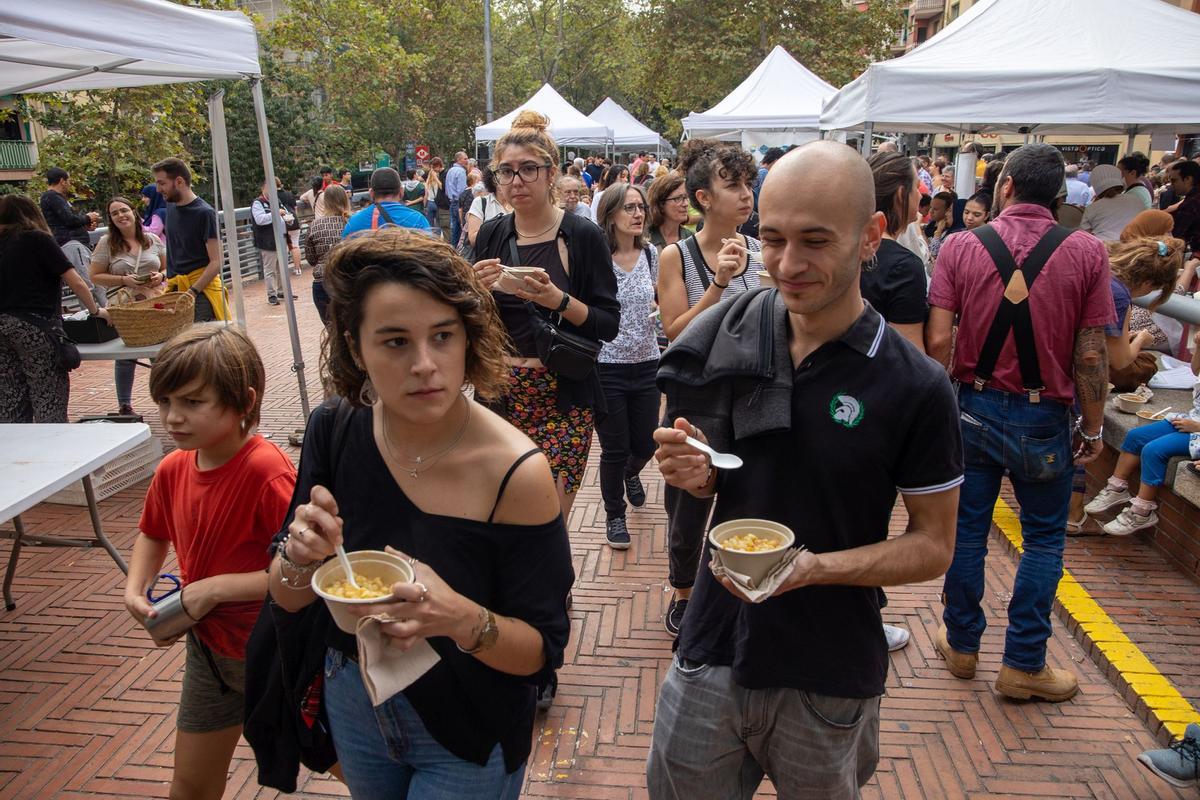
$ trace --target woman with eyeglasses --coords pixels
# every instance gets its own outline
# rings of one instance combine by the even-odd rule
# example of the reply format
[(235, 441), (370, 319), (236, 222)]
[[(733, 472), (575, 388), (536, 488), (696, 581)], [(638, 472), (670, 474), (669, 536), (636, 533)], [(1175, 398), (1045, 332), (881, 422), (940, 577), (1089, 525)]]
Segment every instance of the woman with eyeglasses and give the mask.
[(602, 448), (600, 482), (606, 517), (606, 542), (614, 549), (629, 549), (631, 541), (626, 522), (626, 500), (635, 507), (644, 506), (646, 495), (639, 474), (654, 453), (653, 431), (657, 427), (660, 397), (655, 381), (659, 355), (655, 315), (655, 290), (658, 272), (658, 252), (644, 238), (648, 207), (645, 192), (638, 186), (618, 182), (602, 194), (597, 222), (607, 237), (620, 307), (620, 332), (615, 339), (604, 344), (599, 357), (599, 373), (607, 408), (598, 415), (597, 428)]
[[(683, 176), (677, 172), (666, 172), (651, 182), (648, 190), (649, 224), (646, 237), (660, 255), (664, 248), (694, 234), (690, 228), (685, 227), (689, 217), (689, 200)], [(660, 164), (660, 172), (664, 171)]]
[[(513, 348), (508, 361), (511, 372), (508, 389), (494, 408), (541, 447), (551, 463), (565, 520), (583, 478), (594, 422), (594, 409), (603, 407), (603, 395), (596, 369), (579, 381), (551, 372), (539, 357), (534, 324), (547, 319), (560, 329), (600, 343), (617, 337), (620, 311), (607, 243), (595, 224), (558, 208), (555, 159), (559, 148), (547, 131), (548, 119), (533, 111), (523, 111), (497, 143), (491, 168), (514, 212), (484, 223), (476, 238), (476, 272), (484, 286), (492, 290)], [(504, 267), (537, 267), (535, 275), (517, 276), (509, 273), (498, 283)]]
[[(747, 221), (753, 209), (753, 184), (758, 175), (753, 156), (739, 146), (712, 139), (694, 139), (687, 141), (680, 156), (679, 171), (684, 174), (686, 195), (704, 217), (704, 229), (663, 249), (657, 285), (659, 308), (666, 338), (674, 340), (699, 313), (725, 299), (760, 287), (761, 249), (758, 239), (738, 233), (737, 228)], [(668, 485), (664, 493), (668, 518), (669, 580), (674, 592), (666, 613), (665, 629), (677, 637), (701, 557), (711, 499), (701, 499)], [(670, 427), (675, 420), (667, 419), (663, 426)]]

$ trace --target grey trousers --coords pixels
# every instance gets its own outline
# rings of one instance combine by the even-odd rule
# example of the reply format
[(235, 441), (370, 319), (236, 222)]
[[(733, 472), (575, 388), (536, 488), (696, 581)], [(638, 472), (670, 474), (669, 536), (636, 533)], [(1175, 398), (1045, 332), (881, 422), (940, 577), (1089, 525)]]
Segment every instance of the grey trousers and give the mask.
[(651, 800), (693, 800), (698, 797), (719, 800), (750, 800), (765, 775), (770, 777), (780, 800), (858, 800), (861, 787), (873, 776), (878, 760), (879, 698), (840, 698), (787, 688), (749, 690), (735, 684), (730, 667), (699, 665), (684, 671), (676, 655), (658, 698), (646, 782)]

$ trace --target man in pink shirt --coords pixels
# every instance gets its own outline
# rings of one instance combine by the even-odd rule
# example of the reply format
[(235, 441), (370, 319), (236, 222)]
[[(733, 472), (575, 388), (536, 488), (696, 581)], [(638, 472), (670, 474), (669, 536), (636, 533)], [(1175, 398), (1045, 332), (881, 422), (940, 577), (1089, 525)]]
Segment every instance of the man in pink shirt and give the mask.
[[(1104, 403), (1108, 392), (1104, 326), (1115, 317), (1106, 250), (1092, 235), (1058, 227), (1049, 208), (1064, 184), (1064, 163), (1056, 147), (1034, 143), (1010, 154), (996, 188), (996, 219), (988, 226), (950, 236), (941, 248), (930, 290), (931, 311), (926, 333), (928, 354), (948, 366), (954, 317), (960, 318), (951, 375), (957, 386), (966, 468), (959, 504), (955, 556), (944, 582), (945, 612), (935, 643), (954, 676), (974, 678), (981, 636), (987, 624), (980, 604), (984, 589), (984, 561), (994, 505), (1006, 470), (1019, 501), (1024, 550), (1012, 591), (1002, 666), (995, 687), (1004, 696), (1065, 701), (1078, 691), (1075, 674), (1045, 665), (1052, 603), (1060, 577), (1074, 462), (1087, 463), (1100, 453)], [(1082, 415), (1073, 423), (1072, 403), (1077, 399)]]

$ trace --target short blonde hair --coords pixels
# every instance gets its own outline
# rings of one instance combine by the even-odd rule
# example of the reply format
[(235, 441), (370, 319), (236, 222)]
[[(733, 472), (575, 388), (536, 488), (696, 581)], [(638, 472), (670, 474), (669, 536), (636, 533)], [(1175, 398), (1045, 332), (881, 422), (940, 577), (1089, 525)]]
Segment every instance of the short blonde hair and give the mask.
[(155, 403), (160, 403), (170, 394), (178, 391), (197, 381), (213, 388), (222, 407), (243, 414), (243, 429), (249, 429), (258, 424), (265, 387), (265, 368), (254, 343), (238, 328), (231, 326), (199, 325), (184, 331), (167, 342), (156, 357), (149, 378), (149, 392)]

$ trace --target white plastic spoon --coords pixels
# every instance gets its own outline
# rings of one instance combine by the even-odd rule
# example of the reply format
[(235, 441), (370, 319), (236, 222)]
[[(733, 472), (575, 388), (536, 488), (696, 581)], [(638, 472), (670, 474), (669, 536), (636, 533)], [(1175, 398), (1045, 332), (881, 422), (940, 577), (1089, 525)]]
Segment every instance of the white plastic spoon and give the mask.
[(688, 435), (685, 441), (690, 445), (707, 454), (710, 458), (712, 465), (719, 469), (737, 469), (744, 465), (741, 458), (733, 454), (720, 453), (712, 448), (708, 445)]
[(355, 579), (351, 564), (342, 544), (334, 546), (339, 562), (343, 569), (347, 580), (351, 586), (357, 589), (361, 588)]
[(1167, 407), (1155, 413), (1150, 417), (1151, 420), (1162, 419), (1162, 415), (1163, 415), (1170, 411), (1172, 407)]

